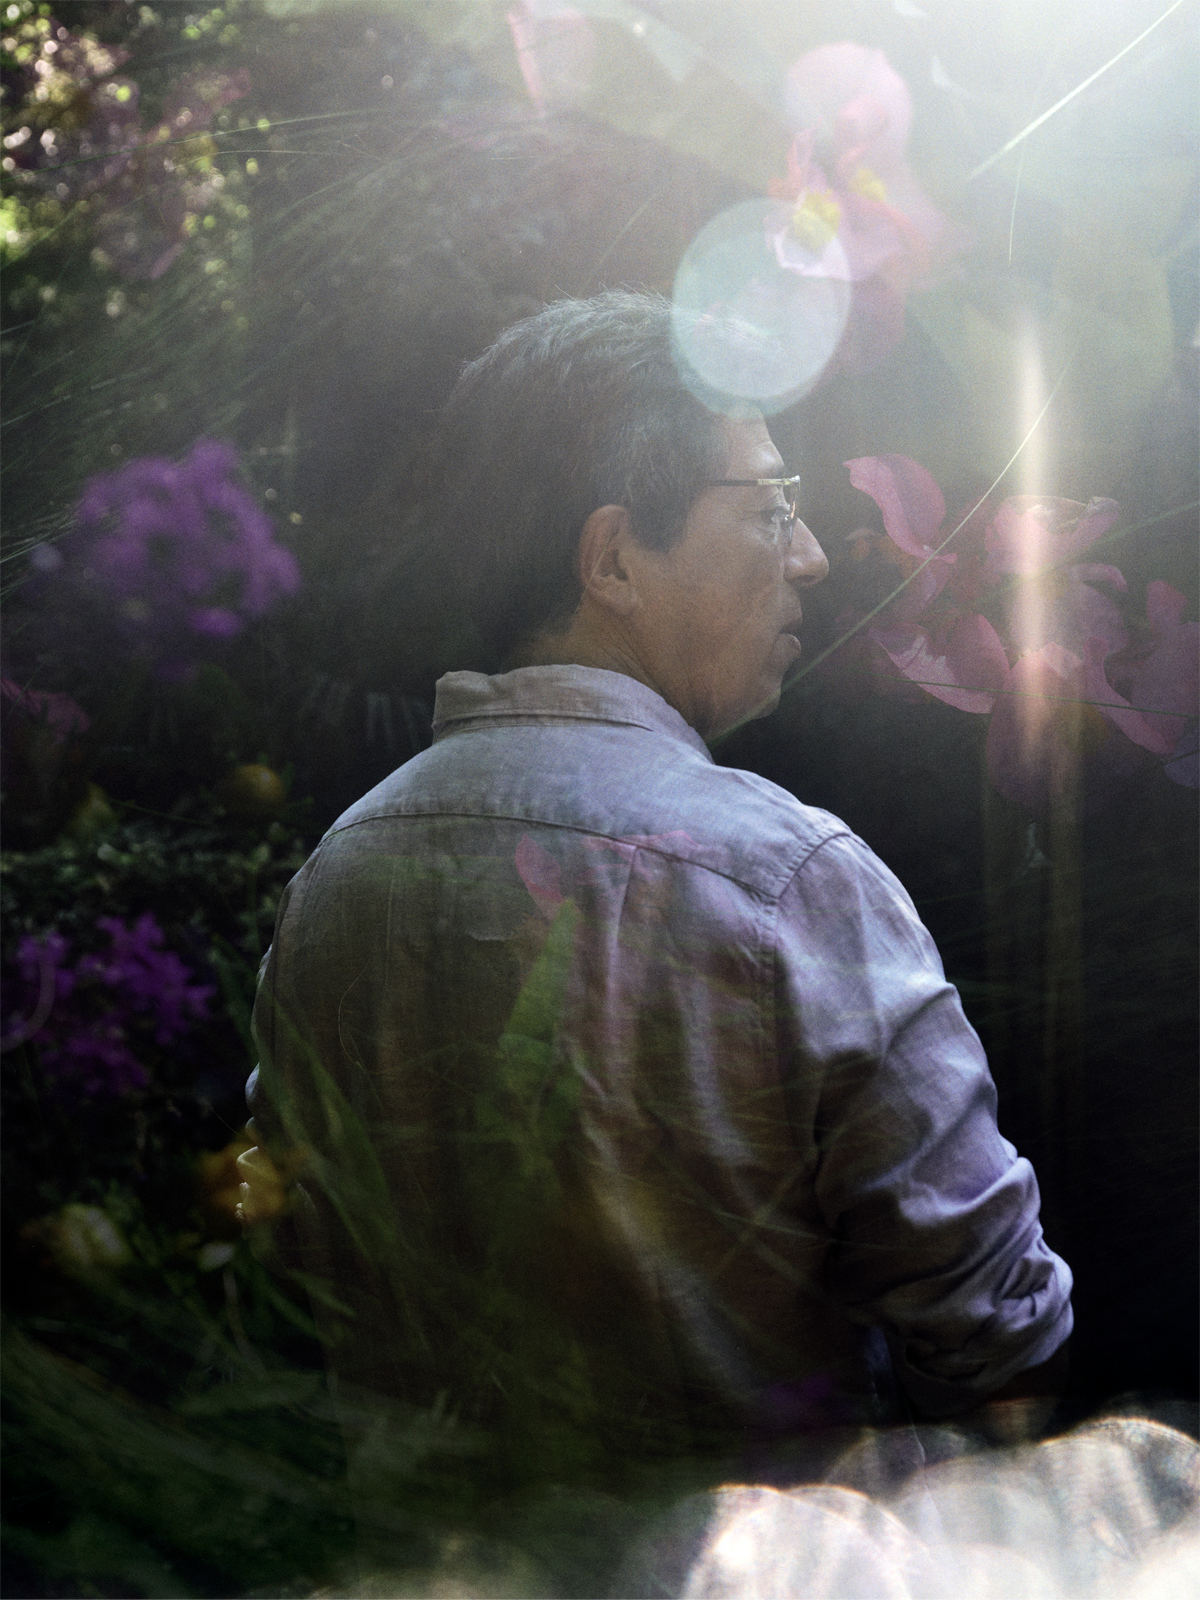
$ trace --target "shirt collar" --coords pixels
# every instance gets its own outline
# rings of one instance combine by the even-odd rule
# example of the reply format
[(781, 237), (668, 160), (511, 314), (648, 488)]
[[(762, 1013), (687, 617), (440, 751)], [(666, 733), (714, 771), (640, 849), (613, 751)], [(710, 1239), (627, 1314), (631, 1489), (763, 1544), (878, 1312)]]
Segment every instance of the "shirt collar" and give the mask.
[(480, 722), (552, 720), (594, 722), (634, 726), (675, 739), (712, 758), (701, 736), (655, 690), (624, 674), (575, 664), (523, 667), (494, 677), (466, 671), (447, 673), (437, 683), (433, 725), (434, 742)]

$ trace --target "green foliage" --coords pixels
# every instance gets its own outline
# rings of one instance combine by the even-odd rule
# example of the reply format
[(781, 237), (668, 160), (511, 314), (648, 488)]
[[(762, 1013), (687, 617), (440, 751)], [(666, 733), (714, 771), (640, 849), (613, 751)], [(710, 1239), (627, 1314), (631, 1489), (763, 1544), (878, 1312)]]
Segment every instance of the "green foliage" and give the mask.
[(9, 853), (0, 864), (0, 894), (8, 939), (53, 927), (80, 941), (84, 949), (96, 946), (96, 915), (134, 916), (153, 910), (161, 926), (178, 940), (191, 928), (202, 939), (219, 938), (253, 969), (269, 942), (279, 893), (309, 852), (301, 834), (278, 820), (265, 826), (237, 828), (216, 816), (139, 816), (134, 808), (99, 840), (63, 839), (39, 850)]

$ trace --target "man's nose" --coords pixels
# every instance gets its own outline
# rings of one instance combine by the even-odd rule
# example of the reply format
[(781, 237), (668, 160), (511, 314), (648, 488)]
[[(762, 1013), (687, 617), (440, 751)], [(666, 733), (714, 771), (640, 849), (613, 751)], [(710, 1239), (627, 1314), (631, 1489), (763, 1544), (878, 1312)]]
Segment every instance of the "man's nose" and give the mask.
[(791, 545), (785, 560), (785, 574), (788, 582), (806, 587), (817, 584), (827, 577), (829, 568), (825, 554), (807, 525), (797, 518), (794, 524)]

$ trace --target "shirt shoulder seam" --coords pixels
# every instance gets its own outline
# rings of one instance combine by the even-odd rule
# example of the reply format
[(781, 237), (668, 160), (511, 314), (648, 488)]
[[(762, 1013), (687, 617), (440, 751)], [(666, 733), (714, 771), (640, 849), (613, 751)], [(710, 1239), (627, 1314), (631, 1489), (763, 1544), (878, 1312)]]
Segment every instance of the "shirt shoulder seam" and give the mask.
[(483, 812), (439, 806), (436, 810), (400, 809), (376, 812), (341, 825), (334, 823), (318, 843), (317, 852), (336, 835), (348, 833), (369, 824), (394, 820), (430, 820), (436, 818), (460, 818), (464, 820), (516, 823), (604, 840), (638, 850), (645, 850), (724, 879), (766, 900), (777, 901), (815, 853), (833, 839), (855, 837), (844, 824), (831, 825), (822, 837), (809, 841), (802, 857), (790, 872), (782, 873), (776, 886), (769, 891), (763, 887), (713, 865), (655, 845), (640, 837), (636, 843), (621, 834), (571, 823), (502, 812)]

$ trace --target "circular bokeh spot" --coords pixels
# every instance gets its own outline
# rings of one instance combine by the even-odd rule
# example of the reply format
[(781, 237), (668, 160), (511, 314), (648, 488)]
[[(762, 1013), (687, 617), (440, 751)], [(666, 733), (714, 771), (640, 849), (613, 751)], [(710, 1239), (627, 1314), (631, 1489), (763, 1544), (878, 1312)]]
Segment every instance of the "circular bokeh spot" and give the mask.
[(831, 359), (844, 331), (850, 308), (851, 284), (841, 278), (803, 274), (779, 265), (769, 231), (781, 225), (781, 202), (763, 198), (740, 203), (711, 220), (692, 241), (678, 269), (672, 294), (675, 354), (684, 380), (705, 403), (720, 410), (737, 403), (751, 404), (767, 415), (787, 407), (813, 387)]

